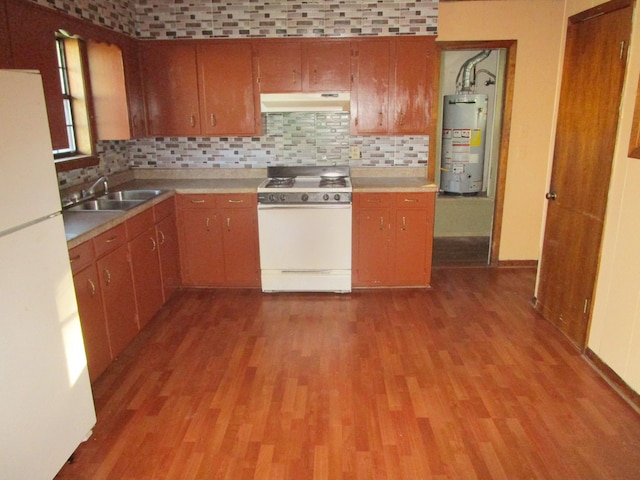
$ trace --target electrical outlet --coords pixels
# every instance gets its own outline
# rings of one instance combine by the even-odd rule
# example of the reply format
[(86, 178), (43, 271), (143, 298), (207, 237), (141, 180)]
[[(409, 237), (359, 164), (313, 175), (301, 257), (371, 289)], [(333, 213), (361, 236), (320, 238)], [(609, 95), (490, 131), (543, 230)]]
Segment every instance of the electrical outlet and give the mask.
[(359, 159), (361, 158), (361, 154), (360, 147), (358, 146), (351, 146), (350, 149), (350, 158), (353, 159)]

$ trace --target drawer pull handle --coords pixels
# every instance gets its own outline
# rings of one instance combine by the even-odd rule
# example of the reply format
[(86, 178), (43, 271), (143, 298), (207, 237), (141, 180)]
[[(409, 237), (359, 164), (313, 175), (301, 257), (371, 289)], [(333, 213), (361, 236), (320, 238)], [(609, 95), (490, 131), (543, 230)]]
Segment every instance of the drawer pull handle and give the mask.
[(191, 200), (190, 202), (194, 204), (201, 204), (205, 203), (205, 200), (203, 199), (200, 199), (196, 200)]
[(95, 296), (96, 292), (96, 288), (94, 282), (90, 279), (87, 280), (87, 281), (91, 291), (91, 296)]
[(210, 124), (213, 128), (214, 127), (217, 125), (217, 122), (215, 114), (211, 113), (210, 118)]
[(412, 199), (406, 198), (405, 197), (404, 202), (411, 203), (416, 203), (419, 201), (416, 199)]
[(403, 231), (406, 231), (407, 228), (406, 223), (406, 217), (403, 216), (402, 219), (402, 227), (401, 227)]
[(191, 127), (195, 127), (195, 117), (196, 116), (192, 115), (190, 117), (190, 125)]
[(292, 72), (292, 84), (296, 84), (297, 82), (297, 73), (295, 69)]
[(79, 255), (76, 255), (70, 258), (70, 262), (73, 263), (75, 261), (79, 260), (81, 257), (81, 255), (77, 254)]
[(108, 286), (110, 285), (112, 280), (110, 272), (108, 269), (104, 269), (104, 272), (106, 276), (106, 285)]
[(162, 230), (158, 231), (159, 237), (160, 235), (160, 240), (159, 245), (161, 246), (165, 244), (165, 236)]
[(105, 240), (105, 243), (111, 243), (117, 240), (117, 235), (115, 236), (108, 238), (110, 239)]
[(228, 199), (228, 203), (244, 203), (244, 200), (241, 199), (239, 200)]
[(384, 217), (381, 216), (380, 219), (380, 230), (383, 231), (384, 229)]
[(207, 216), (205, 224), (206, 226), (206, 230), (209, 231), (210, 231), (210, 218), (208, 217)]
[(230, 218), (228, 217), (227, 216), (226, 221), (227, 231), (231, 231), (230, 224)]
[(151, 250), (152, 252), (156, 250), (157, 246), (157, 244), (154, 238), (152, 237), (150, 237), (150, 239), (152, 243), (152, 248)]

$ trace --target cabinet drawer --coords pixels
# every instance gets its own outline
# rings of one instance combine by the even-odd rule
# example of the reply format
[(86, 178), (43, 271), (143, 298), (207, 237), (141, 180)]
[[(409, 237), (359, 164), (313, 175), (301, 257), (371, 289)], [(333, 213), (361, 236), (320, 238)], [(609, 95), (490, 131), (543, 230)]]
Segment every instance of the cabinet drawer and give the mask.
[(115, 227), (95, 237), (93, 240), (96, 258), (114, 250), (121, 245), (125, 244), (127, 240), (126, 229), (125, 223), (121, 223)]
[(215, 208), (215, 195), (211, 194), (186, 194), (182, 195), (177, 195), (177, 202), (178, 208), (183, 209)]
[(174, 199), (173, 195), (172, 197), (163, 201), (159, 203), (154, 206), (155, 217), (155, 221), (158, 222), (174, 213), (175, 210)]
[(355, 207), (365, 208), (370, 207), (388, 207), (393, 205), (394, 198), (394, 194), (390, 193), (356, 193), (353, 197), (353, 203)]
[(216, 199), (218, 208), (249, 208), (256, 207), (257, 203), (257, 199), (255, 194), (216, 194), (217, 199)]
[(69, 254), (71, 267), (73, 274), (75, 274), (87, 266), (91, 264), (94, 260), (94, 254), (93, 245), (91, 241), (87, 241), (69, 250)]
[(136, 237), (154, 226), (154, 213), (152, 208), (148, 208), (148, 209), (127, 220), (126, 222), (128, 237), (130, 240)]
[(430, 202), (431, 197), (429, 193), (419, 192), (404, 192), (396, 194), (396, 206), (399, 208), (426, 208), (430, 206), (432, 202)]

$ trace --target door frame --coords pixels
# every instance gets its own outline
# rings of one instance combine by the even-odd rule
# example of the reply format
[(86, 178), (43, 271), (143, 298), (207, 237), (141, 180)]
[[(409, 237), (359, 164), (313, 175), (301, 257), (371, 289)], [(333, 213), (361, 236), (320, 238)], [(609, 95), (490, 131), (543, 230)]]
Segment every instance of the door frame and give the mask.
[[(500, 266), (531, 265), (530, 261), (522, 262), (514, 261), (500, 262), (498, 257), (500, 245), (507, 169), (510, 138), (516, 60), (517, 40), (497, 40), (495, 41), (452, 41), (436, 42), (440, 56), (443, 51), (464, 50), (486, 50), (502, 49), (506, 51), (506, 58), (503, 100), (502, 122), (500, 128), (500, 143), (497, 173), (494, 212), (491, 238), (489, 266), (494, 267)], [(435, 179), (435, 154), (429, 164), (429, 178)], [(434, 131), (432, 138), (436, 139), (438, 133)]]

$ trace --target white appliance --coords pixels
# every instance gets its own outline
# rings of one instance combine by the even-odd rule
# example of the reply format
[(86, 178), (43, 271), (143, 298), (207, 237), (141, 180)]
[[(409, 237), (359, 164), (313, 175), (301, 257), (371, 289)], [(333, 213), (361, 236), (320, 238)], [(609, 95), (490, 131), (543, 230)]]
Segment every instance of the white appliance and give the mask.
[(444, 113), (443, 118), (441, 172), (441, 189), (445, 192), (466, 195), (474, 195), (483, 190), (483, 181), (486, 128), (488, 108), (488, 96), (483, 94), (457, 94), (445, 96), (443, 106)]
[(19, 71), (0, 70), (0, 261), (0, 478), (14, 480), (52, 479), (81, 442), (89, 436), (96, 419), (66, 242), (41, 79), (39, 73)]
[(351, 266), (352, 190), (348, 167), (267, 167), (268, 178), (258, 188), (258, 215), (260, 258), (262, 290), (266, 292), (332, 292), (345, 293), (351, 291)]

